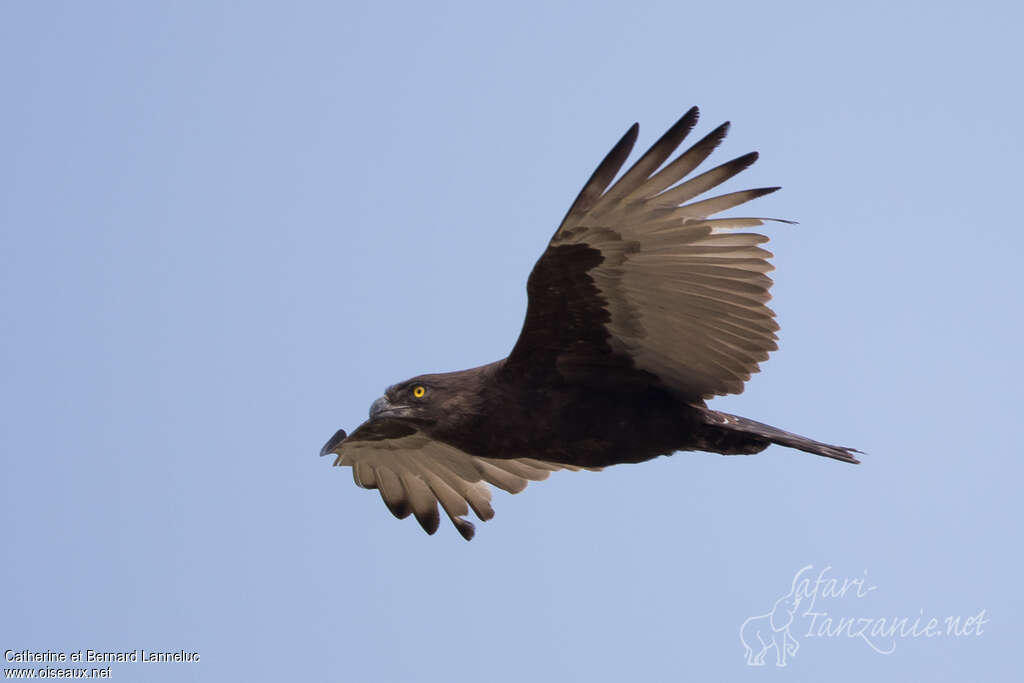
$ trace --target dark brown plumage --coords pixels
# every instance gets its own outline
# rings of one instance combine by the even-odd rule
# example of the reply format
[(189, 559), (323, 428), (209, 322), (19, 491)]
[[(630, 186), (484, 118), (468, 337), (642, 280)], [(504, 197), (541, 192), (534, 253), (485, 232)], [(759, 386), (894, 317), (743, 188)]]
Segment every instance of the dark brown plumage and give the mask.
[(575, 201), (531, 273), (527, 285), (529, 301), (522, 333), (508, 357), (485, 366), (457, 372), (423, 375), (392, 386), (371, 407), (369, 419), (348, 436), (340, 429), (320, 452), (338, 454), (333, 464), (351, 466), (358, 486), (378, 489), (389, 510), (400, 519), (412, 514), (431, 535), (439, 527), (438, 503), (467, 541), (475, 534), (473, 524), (463, 518), (471, 508), (482, 521), (493, 517), (488, 483), (513, 493), (559, 469), (598, 469), (614, 464), (639, 462), (681, 450), (701, 450), (727, 454), (755, 454), (773, 443), (856, 464), (855, 449), (822, 443), (747, 419), (707, 409), (705, 398), (743, 391), (743, 384), (776, 347), (774, 313), (768, 308), (770, 253), (757, 246), (768, 238), (742, 229), (764, 224), (762, 218), (709, 218), (720, 212), (779, 189), (759, 188), (691, 201), (742, 171), (757, 159), (750, 153), (685, 180), (723, 139), (729, 125), (724, 123), (669, 163), (664, 164), (697, 122), (698, 110), (693, 107), (613, 185), (636, 140), (638, 127), (635, 123), (600, 164)]

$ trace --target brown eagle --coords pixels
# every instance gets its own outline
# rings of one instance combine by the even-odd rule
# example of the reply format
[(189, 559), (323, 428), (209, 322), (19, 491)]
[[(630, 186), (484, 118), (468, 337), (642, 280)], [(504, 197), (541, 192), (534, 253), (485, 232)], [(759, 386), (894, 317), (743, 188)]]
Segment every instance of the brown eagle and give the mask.
[(743, 384), (776, 347), (774, 312), (768, 308), (772, 254), (758, 246), (769, 238), (744, 230), (764, 223), (764, 218), (711, 218), (716, 214), (780, 188), (751, 189), (696, 199), (751, 165), (759, 157), (755, 151), (688, 178), (726, 136), (727, 122), (665, 164), (697, 122), (699, 110), (694, 106), (613, 184), (638, 137), (635, 123), (605, 157), (584, 186), (530, 274), (527, 284), (528, 306), (521, 334), (508, 357), (481, 367), (450, 373), (421, 375), (392, 386), (370, 406), (369, 418), (350, 435), (340, 429), (325, 445), (320, 454), (336, 453), (335, 466), (351, 466), (357, 486), (377, 489), (390, 511), (400, 519), (412, 514), (429, 535), (438, 530), (438, 502), (465, 540), (474, 537), (474, 525), (465, 518), (470, 508), (485, 522), (493, 516), (489, 483), (513, 494), (556, 470), (598, 469), (621, 463), (637, 463), (677, 451), (700, 450), (726, 454), (753, 454), (773, 443), (854, 464), (856, 449), (826, 444), (745, 418), (708, 409), (704, 399), (743, 391)]

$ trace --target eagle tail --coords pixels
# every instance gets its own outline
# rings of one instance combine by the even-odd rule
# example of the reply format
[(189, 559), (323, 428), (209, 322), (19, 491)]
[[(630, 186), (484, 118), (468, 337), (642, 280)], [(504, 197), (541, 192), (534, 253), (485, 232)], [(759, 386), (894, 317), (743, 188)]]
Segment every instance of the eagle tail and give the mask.
[(771, 443), (788, 447), (853, 464), (861, 463), (853, 454), (862, 452), (853, 448), (828, 444), (795, 434), (746, 418), (705, 408), (701, 410), (705, 424), (715, 427), (716, 445), (730, 447), (731, 451), (710, 448), (719, 452), (744, 453), (758, 452)]

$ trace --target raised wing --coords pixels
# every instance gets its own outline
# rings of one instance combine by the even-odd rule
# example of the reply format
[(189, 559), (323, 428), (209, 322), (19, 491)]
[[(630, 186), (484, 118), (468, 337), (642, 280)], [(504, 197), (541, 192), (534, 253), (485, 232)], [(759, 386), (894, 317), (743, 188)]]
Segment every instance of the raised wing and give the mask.
[(434, 534), (440, 523), (438, 503), (466, 541), (472, 539), (476, 530), (473, 523), (463, 518), (472, 510), (481, 521), (493, 518), (490, 484), (514, 494), (524, 490), (529, 481), (545, 480), (554, 470), (576, 468), (527, 458), (495, 459), (468, 454), (453, 446), (433, 439), (406, 423), (389, 420), (373, 420), (365, 423), (345, 439), (342, 431), (328, 442), (320, 454), (337, 453), (334, 466), (351, 466), (355, 483), (362, 488), (377, 489), (388, 508), (400, 520), (413, 514), (427, 534)]
[(738, 191), (698, 200), (699, 196), (741, 172), (756, 160), (757, 153), (747, 154), (685, 180), (725, 137), (729, 123), (723, 124), (659, 170), (697, 122), (698, 110), (694, 106), (615, 183), (611, 184), (636, 142), (638, 127), (635, 123), (599, 165), (575, 201), (531, 273), (528, 283), (529, 304), (524, 327), (505, 367), (526, 373), (556, 370), (569, 379), (580, 379), (616, 368), (638, 370), (684, 398), (697, 400), (719, 394), (740, 393), (745, 382), (776, 347), (774, 312), (765, 305), (770, 298), (770, 252), (759, 247), (768, 237), (738, 230), (764, 224), (762, 218), (714, 218), (710, 216), (779, 189), (775, 187)]

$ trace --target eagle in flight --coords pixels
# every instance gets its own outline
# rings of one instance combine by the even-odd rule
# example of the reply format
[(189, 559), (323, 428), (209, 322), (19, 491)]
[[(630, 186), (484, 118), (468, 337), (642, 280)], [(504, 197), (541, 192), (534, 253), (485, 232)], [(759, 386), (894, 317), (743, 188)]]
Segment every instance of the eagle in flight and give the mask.
[(418, 376), (391, 386), (370, 407), (369, 418), (350, 435), (341, 429), (324, 445), (320, 455), (335, 454), (334, 465), (351, 467), (356, 485), (377, 491), (396, 518), (413, 515), (428, 534), (434, 534), (440, 523), (438, 504), (466, 541), (475, 535), (469, 508), (484, 522), (493, 516), (489, 484), (514, 494), (556, 470), (598, 469), (621, 463), (636, 463), (678, 451), (697, 450), (726, 454), (753, 454), (774, 443), (854, 464), (856, 449), (826, 444), (742, 417), (708, 409), (705, 399), (743, 391), (744, 383), (777, 346), (774, 313), (768, 306), (772, 254), (759, 246), (769, 238), (746, 230), (772, 219), (712, 216), (779, 189), (773, 186), (698, 198), (751, 165), (759, 157), (755, 151), (690, 177), (725, 137), (729, 123), (720, 126), (665, 164), (698, 121), (698, 109), (694, 106), (613, 184), (637, 140), (638, 124), (634, 124), (604, 158), (580, 192), (528, 277), (528, 307), (521, 332), (508, 357), (474, 369)]

